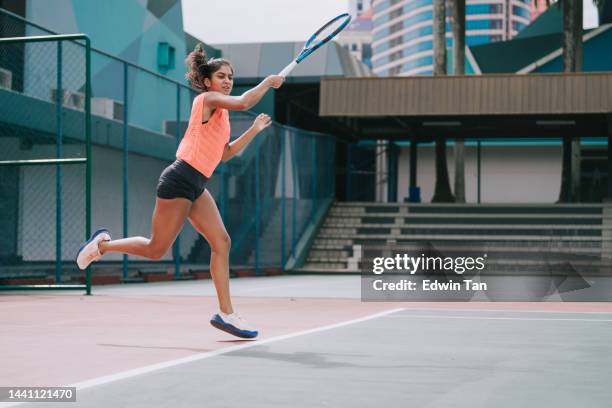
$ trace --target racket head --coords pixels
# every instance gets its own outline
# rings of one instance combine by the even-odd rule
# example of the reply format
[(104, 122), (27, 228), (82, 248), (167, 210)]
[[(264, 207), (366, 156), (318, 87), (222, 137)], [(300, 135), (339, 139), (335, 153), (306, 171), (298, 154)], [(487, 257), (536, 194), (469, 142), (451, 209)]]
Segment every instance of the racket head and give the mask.
[(351, 15), (348, 13), (343, 13), (333, 18), (316, 31), (306, 42), (302, 51), (295, 61), (298, 63), (324, 44), (328, 42), (341, 32), (351, 21)]

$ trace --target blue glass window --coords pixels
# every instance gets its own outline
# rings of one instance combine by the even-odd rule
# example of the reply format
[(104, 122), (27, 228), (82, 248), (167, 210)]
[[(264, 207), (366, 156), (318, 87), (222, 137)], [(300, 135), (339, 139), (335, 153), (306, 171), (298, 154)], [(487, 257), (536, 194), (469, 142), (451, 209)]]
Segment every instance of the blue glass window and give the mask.
[(491, 41), (491, 36), (487, 35), (469, 35), (471, 36), (466, 36), (466, 41), (468, 46), (472, 46), (487, 43)]
[[(405, 15), (415, 9), (426, 6), (432, 4), (432, 0), (415, 0), (417, 1), (410, 2), (397, 10), (401, 10), (401, 14)], [(374, 26), (379, 25), (384, 23), (390, 20), (392, 12), (390, 12), (378, 17), (373, 20)], [(377, 9), (379, 9), (380, 4), (374, 8), (374, 12), (377, 13)], [(387, 1), (382, 3), (388, 3)], [(390, 5), (387, 6), (390, 7)]]
[[(403, 27), (408, 27), (422, 21), (432, 21), (432, 10), (427, 10), (412, 17), (401, 21)], [(388, 36), (393, 32), (394, 27), (392, 26), (384, 29), (380, 31), (375, 34), (373, 40), (376, 41)]]
[(374, 52), (379, 53), (398, 45), (409, 41), (413, 39), (432, 34), (432, 26), (426, 26), (415, 30), (407, 32), (400, 37), (395, 37), (395, 38), (378, 45), (374, 47)]
[(402, 65), (402, 72), (403, 72), (416, 68), (424, 66), (429, 66), (433, 64), (433, 56), (425, 56), (427, 57), (422, 57), (412, 61), (407, 62)]
[(531, 15), (530, 11), (524, 8), (516, 6), (513, 6), (512, 10), (513, 14), (527, 19), (530, 20), (531, 16)]

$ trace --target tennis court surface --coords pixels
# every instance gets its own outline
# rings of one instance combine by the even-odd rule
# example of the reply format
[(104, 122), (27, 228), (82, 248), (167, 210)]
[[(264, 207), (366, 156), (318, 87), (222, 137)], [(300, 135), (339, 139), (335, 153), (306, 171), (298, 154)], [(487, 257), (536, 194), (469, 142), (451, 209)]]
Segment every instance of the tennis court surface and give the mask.
[(0, 295), (0, 386), (76, 386), (76, 402), (0, 403), (4, 406), (39, 407), (235, 407), (370, 407), (374, 406), (469, 407), (609, 407), (612, 396), (612, 303), (565, 302), (517, 303), (406, 303), (361, 302), (359, 276), (282, 276), (231, 280), (235, 309), (261, 331), (257, 341), (240, 340), (213, 328), (207, 321), (217, 308), (212, 282), (198, 281), (95, 287), (93, 297), (70, 293), (17, 293)]

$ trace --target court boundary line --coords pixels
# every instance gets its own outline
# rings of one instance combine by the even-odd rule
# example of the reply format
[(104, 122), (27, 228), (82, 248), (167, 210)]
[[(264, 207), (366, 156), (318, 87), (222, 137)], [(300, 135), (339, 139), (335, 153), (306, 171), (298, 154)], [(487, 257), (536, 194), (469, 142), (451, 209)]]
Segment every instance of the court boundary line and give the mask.
[(578, 318), (540, 318), (536, 317), (532, 318), (522, 317), (500, 317), (478, 316), (474, 316), (432, 315), (404, 314), (397, 316), (391, 316), (394, 318), (409, 318), (452, 319), (475, 320), (506, 320), (529, 321), (574, 321), (597, 322), (612, 322), (612, 319), (600, 319)]
[(558, 310), (527, 310), (505, 309), (487, 309), (465, 308), (437, 308), (427, 307), (423, 308), (413, 307), (404, 307), (404, 311), (427, 311), (431, 312), (440, 311), (461, 313), (462, 312), (493, 312), (498, 313), (502, 312), (511, 313), (529, 313), (572, 314), (583, 314), (606, 315), (612, 315), (612, 311), (574, 311), (568, 310), (569, 311)]
[[(404, 308), (395, 308), (358, 318), (318, 327), (278, 336), (257, 340), (244, 344), (222, 348), (221, 349), (208, 352), (195, 354), (190, 356), (145, 366), (95, 378), (68, 385), (65, 387), (75, 387), (79, 391), (133, 377), (188, 363), (194, 362), (221, 355), (262, 345), (329, 330), (346, 326), (382, 317), (405, 310)], [(0, 402), (0, 407), (11, 407), (32, 402), (30, 401), (22, 402)]]

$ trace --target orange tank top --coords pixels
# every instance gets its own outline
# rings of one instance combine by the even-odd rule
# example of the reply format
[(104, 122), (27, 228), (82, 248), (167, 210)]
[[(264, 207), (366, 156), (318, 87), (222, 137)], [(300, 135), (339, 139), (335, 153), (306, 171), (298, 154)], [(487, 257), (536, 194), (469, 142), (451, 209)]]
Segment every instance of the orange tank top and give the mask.
[(221, 160), (225, 147), (230, 139), (230, 128), (229, 115), (227, 109), (216, 108), (207, 123), (202, 123), (203, 97), (203, 93), (194, 98), (189, 124), (184, 136), (180, 143), (175, 157), (184, 161), (209, 178), (211, 177), (215, 169)]

